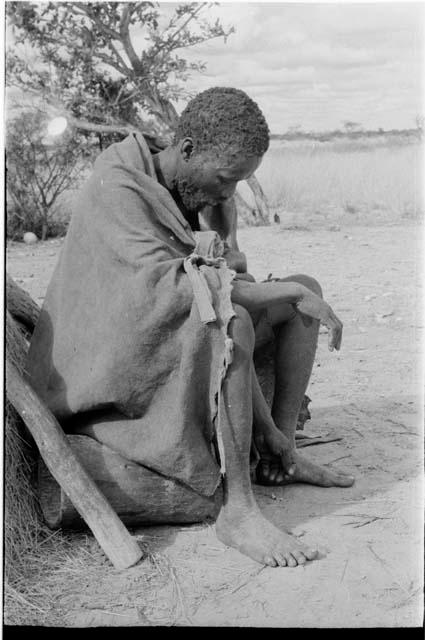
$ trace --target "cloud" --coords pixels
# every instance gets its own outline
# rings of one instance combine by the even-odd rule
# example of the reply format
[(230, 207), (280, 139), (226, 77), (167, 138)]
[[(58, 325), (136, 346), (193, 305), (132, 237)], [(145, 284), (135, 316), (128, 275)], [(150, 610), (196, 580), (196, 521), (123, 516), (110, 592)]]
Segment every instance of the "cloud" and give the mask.
[[(280, 133), (295, 123), (314, 130), (337, 127), (345, 119), (361, 122), (367, 127), (413, 127), (415, 115), (423, 111), (424, 43), (425, 5), (421, 3), (340, 3), (324, 4), (239, 2), (210, 5), (204, 16), (212, 24), (218, 17), (226, 27), (234, 26), (236, 31), (226, 41), (215, 39), (186, 50), (180, 50), (179, 54), (193, 61), (204, 61), (207, 65), (205, 73), (192, 75), (184, 88), (195, 93), (212, 86), (236, 86), (246, 91), (262, 108), (273, 131)], [(141, 52), (146, 43), (144, 30), (134, 26), (133, 31), (137, 51)], [(163, 23), (174, 13), (177, 4), (160, 2)], [(176, 106), (179, 112), (185, 105), (181, 100)]]
[(403, 127), (413, 126), (415, 116), (422, 108), (422, 86), (425, 6), (418, 3), (337, 4), (265, 3), (225, 3), (209, 8), (207, 16), (211, 22), (219, 17), (226, 27), (233, 25), (236, 30), (225, 44), (221, 38), (180, 53), (192, 60), (201, 60), (207, 63), (207, 73), (190, 78), (186, 87), (195, 93), (212, 86), (236, 86), (246, 91), (264, 111), (272, 130), (281, 131), (296, 123), (311, 129), (333, 128), (340, 125), (344, 119), (362, 122), (364, 126)]

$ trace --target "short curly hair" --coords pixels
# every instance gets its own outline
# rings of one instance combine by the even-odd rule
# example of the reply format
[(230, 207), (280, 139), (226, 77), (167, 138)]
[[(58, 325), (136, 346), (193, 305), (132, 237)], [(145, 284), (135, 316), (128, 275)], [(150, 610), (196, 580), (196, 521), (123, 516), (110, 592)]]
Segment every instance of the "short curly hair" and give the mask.
[(194, 152), (199, 153), (205, 151), (226, 151), (233, 155), (233, 152), (243, 152), (247, 156), (262, 156), (267, 150), (269, 146), (269, 129), (263, 114), (256, 103), (243, 91), (235, 88), (223, 87), (213, 87), (198, 94), (189, 102), (182, 113), (175, 133), (174, 144), (186, 137), (192, 137), (194, 144)]

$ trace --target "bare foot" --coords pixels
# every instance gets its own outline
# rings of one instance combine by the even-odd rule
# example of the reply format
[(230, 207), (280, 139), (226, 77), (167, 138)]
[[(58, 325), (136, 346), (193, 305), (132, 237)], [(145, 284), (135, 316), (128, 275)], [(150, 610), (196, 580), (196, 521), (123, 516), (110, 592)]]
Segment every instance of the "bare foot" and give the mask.
[(258, 562), (272, 567), (281, 566), (293, 567), (304, 564), (309, 560), (316, 559), (318, 551), (298, 542), (296, 538), (280, 530), (270, 523), (261, 513), (258, 508), (254, 507), (242, 515), (236, 512), (228, 513), (229, 509), (222, 509), (216, 523), (216, 533), (221, 542), (238, 550)]
[(258, 484), (276, 486), (297, 482), (306, 483), (324, 487), (350, 487), (354, 482), (354, 477), (342, 471), (334, 471), (313, 462), (294, 450), (292, 459), (296, 469), (289, 475), (287, 469), (283, 468), (281, 458), (275, 457), (261, 451), (261, 459), (257, 466), (257, 471), (256, 475)]

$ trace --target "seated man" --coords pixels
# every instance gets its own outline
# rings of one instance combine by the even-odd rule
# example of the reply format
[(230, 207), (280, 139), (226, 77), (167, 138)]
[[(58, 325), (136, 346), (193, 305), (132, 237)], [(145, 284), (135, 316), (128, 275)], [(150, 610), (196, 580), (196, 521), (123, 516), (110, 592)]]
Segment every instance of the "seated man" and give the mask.
[[(354, 478), (316, 465), (295, 451), (295, 431), (298, 413), (311, 374), (320, 322), (329, 329), (329, 349), (340, 349), (342, 325), (322, 296), (318, 283), (305, 275), (259, 284), (246, 273), (246, 261), (236, 242), (236, 214), (232, 199), (237, 183), (255, 173), (269, 144), (269, 130), (259, 107), (242, 92), (231, 88), (214, 88), (197, 95), (184, 110), (172, 145), (152, 157), (142, 135), (134, 134), (103, 151), (75, 206), (68, 233), (29, 349), (28, 374), (32, 384), (68, 432), (87, 434), (129, 458), (204, 495), (212, 495), (223, 482), (223, 502), (215, 527), (220, 540), (268, 566), (295, 566), (316, 558), (317, 552), (272, 525), (260, 512), (253, 495), (250, 476), (250, 450), (255, 422), (254, 440), (260, 455), (256, 480), (268, 484), (302, 481), (325, 486), (351, 486)], [(271, 413), (263, 396), (252, 364), (256, 332), (266, 321), (276, 333), (276, 392)]]

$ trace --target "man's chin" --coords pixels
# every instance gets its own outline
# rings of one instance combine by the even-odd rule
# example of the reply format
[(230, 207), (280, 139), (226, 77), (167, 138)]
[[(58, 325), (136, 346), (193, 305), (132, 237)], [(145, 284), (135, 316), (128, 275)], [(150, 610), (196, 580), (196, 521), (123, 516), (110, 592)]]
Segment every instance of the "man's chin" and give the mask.
[(192, 202), (185, 202), (183, 199), (183, 204), (185, 208), (189, 213), (193, 214), (198, 213), (201, 211), (206, 207), (211, 206), (216, 206), (216, 202), (207, 201), (197, 202), (196, 203)]

